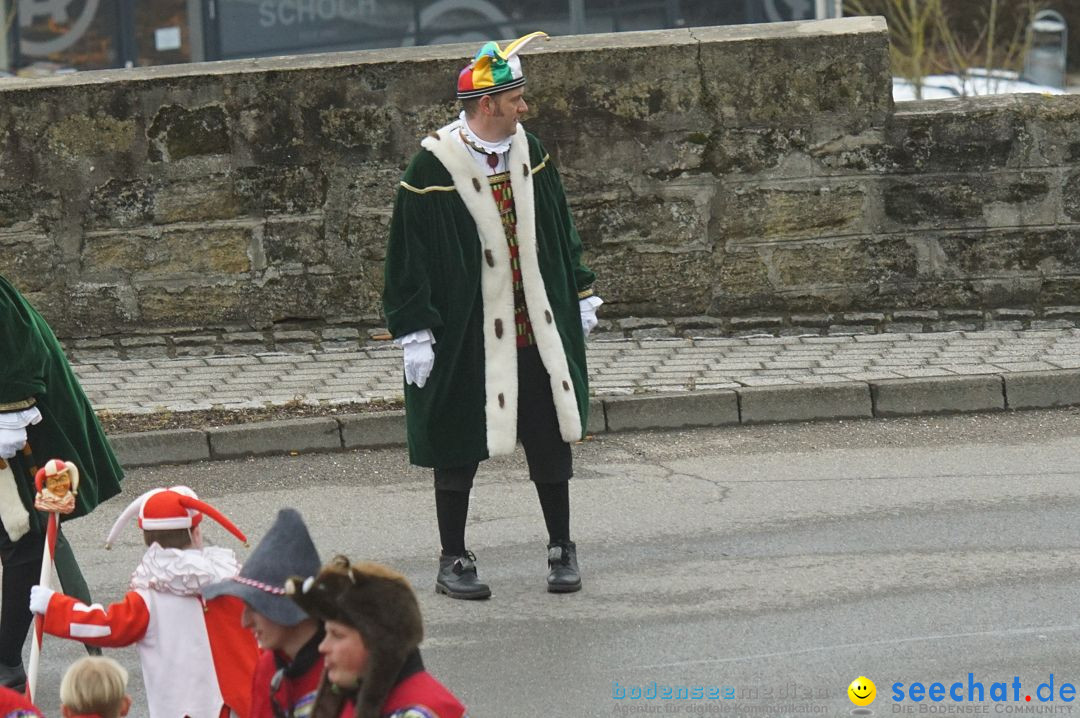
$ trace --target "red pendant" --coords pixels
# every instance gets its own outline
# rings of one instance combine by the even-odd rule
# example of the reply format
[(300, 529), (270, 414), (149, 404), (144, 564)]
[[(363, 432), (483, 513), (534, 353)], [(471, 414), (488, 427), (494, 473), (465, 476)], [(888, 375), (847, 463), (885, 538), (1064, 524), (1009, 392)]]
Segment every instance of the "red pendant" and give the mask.
[(499, 155), (494, 153), (488, 154), (486, 159), (487, 163), (491, 169), (495, 169), (499, 162)]

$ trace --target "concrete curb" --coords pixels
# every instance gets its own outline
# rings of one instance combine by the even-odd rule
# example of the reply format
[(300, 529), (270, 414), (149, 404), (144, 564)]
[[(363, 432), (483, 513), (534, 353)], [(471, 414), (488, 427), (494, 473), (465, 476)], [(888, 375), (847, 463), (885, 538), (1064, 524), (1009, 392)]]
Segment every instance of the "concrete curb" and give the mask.
[(265, 455), (298, 453), (342, 449), (341, 425), (333, 418), (304, 419), (262, 422), (209, 429), (207, 432), (211, 457), (215, 459)]
[[(825, 384), (766, 386), (672, 394), (596, 397), (590, 400), (589, 434), (612, 432), (855, 418), (876, 418), (1013, 409), (1051, 408), (1080, 405), (1080, 369), (1015, 373), (933, 377)], [(265, 455), (278, 455), (406, 445), (405, 413), (402, 409), (337, 417), (264, 422), (204, 430), (185, 429), (114, 435), (110, 437), (122, 465), (132, 467)]]
[(169, 463), (187, 463), (211, 459), (207, 432), (193, 429), (176, 429), (124, 434), (109, 436), (110, 442), (122, 466), (144, 466)]
[(870, 387), (874, 405), (874, 416), (885, 417), (976, 411), (1003, 410), (1006, 406), (1003, 378), (999, 375), (981, 375), (977, 376), (934, 377), (911, 379), (896, 379), (871, 382)]
[(343, 416), (339, 418), (341, 432), (342, 444), (345, 449), (370, 448), (405, 445), (407, 440), (405, 416), (405, 410), (390, 410), (382, 412), (368, 413)]

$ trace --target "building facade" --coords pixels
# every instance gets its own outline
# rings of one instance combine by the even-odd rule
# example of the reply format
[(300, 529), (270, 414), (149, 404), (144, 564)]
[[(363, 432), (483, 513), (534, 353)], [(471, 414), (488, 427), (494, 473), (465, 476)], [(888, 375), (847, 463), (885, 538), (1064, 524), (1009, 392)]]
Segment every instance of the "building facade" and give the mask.
[(180, 63), (198, 61), (463, 42), (516, 37), (539, 28), (556, 35), (811, 19), (836, 15), (836, 0), (0, 0), (8, 20), (7, 42), (9, 62), (21, 67), (35, 62), (82, 70)]

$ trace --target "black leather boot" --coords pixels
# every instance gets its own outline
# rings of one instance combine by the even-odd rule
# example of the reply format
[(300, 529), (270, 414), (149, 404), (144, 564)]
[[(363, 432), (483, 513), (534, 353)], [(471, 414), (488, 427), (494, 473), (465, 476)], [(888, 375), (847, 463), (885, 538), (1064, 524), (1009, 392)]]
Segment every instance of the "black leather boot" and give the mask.
[(571, 541), (548, 544), (548, 559), (549, 573), (547, 579), (548, 591), (554, 593), (567, 593), (579, 591), (582, 585), (579, 573), (576, 551), (576, 544)]
[(23, 665), (21, 663), (15, 666), (9, 666), (0, 662), (0, 685), (10, 688), (20, 693), (24, 691), (27, 678)]
[(439, 561), (439, 570), (436, 582), (436, 592), (457, 599), (473, 600), (490, 598), (491, 592), (489, 586), (478, 579), (475, 563), (475, 555), (467, 550), (464, 555), (454, 556), (441, 555)]

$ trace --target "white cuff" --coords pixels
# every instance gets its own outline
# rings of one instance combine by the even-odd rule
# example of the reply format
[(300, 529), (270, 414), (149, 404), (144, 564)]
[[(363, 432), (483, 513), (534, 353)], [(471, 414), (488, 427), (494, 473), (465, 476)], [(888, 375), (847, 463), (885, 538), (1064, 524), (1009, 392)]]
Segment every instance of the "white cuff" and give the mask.
[(17, 411), (0, 413), (0, 429), (21, 429), (38, 423), (43, 419), (36, 405), (29, 408)]
[(393, 340), (395, 345), (402, 347), (407, 344), (425, 342), (435, 343), (434, 337), (430, 329), (424, 329), (404, 335)]
[(594, 310), (605, 302), (599, 297), (594, 295), (589, 297), (579, 300), (579, 307), (582, 311), (587, 308)]

